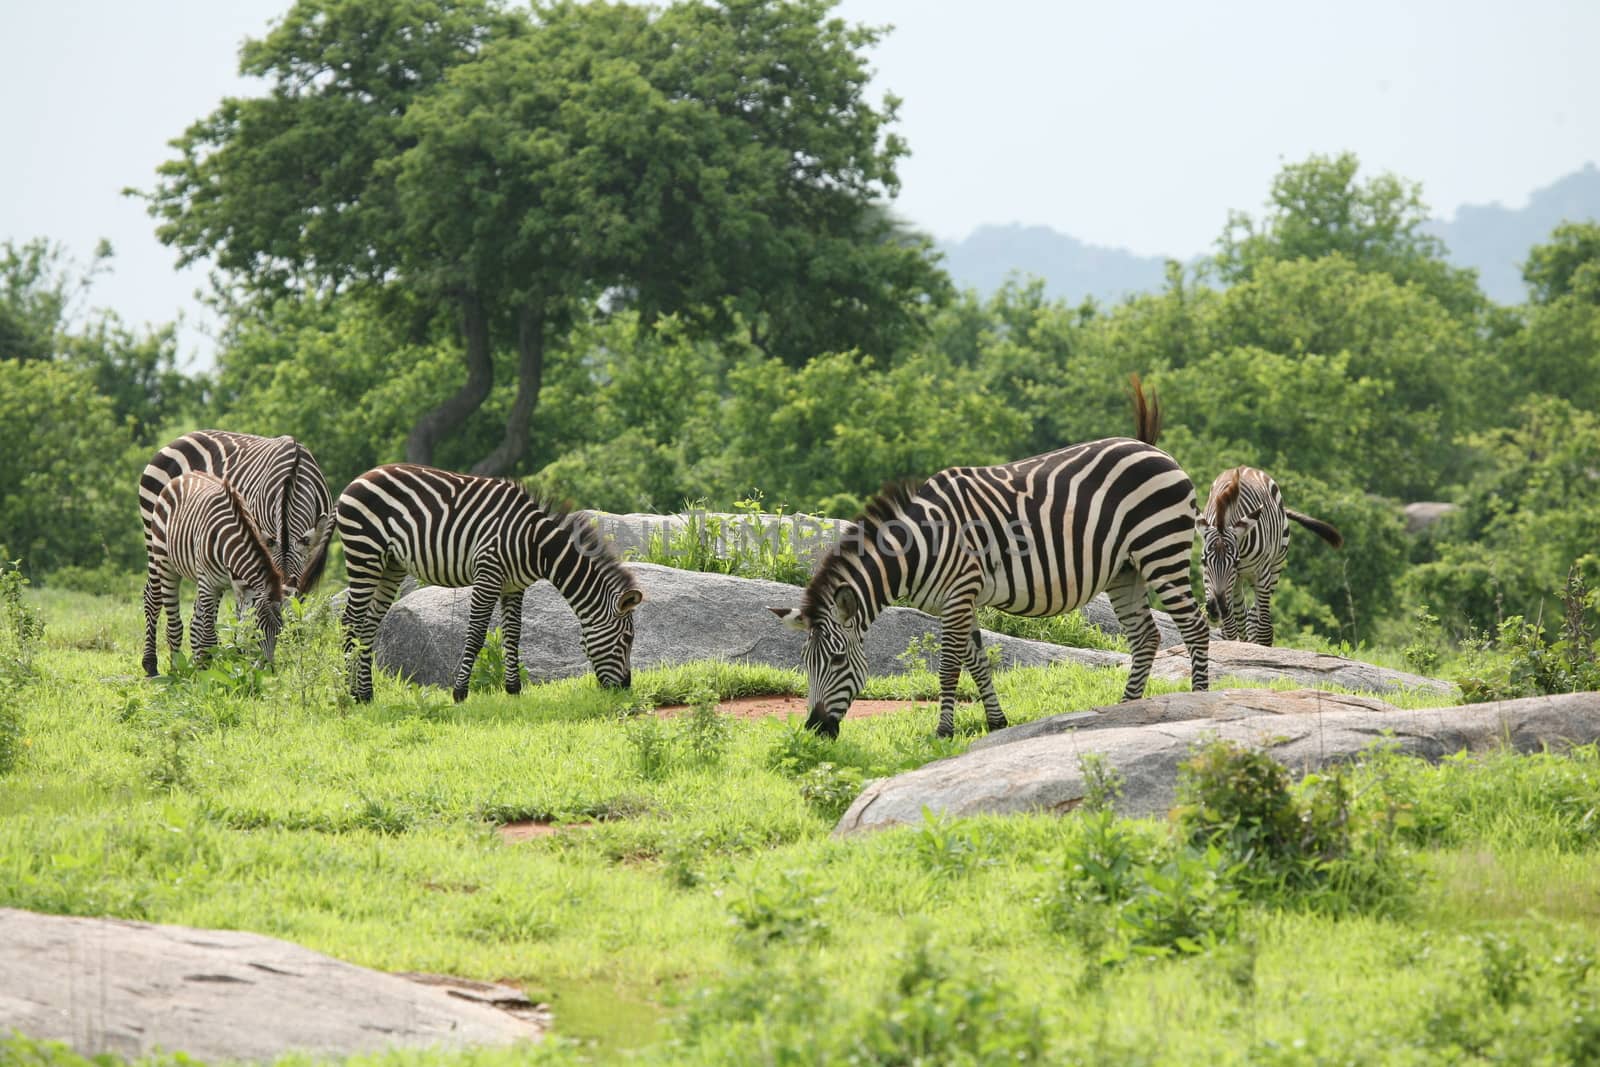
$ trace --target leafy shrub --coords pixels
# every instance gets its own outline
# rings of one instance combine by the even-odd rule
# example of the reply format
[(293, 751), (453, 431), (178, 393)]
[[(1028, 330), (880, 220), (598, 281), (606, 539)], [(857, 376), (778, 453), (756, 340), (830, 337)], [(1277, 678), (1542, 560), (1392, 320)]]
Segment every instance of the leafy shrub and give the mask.
[(1082, 806), (1084, 811), (1092, 813), (1112, 811), (1123, 795), (1124, 777), (1118, 769), (1111, 764), (1102, 753), (1084, 752), (1078, 758), (1079, 768), (1084, 780), (1085, 794)]
[(829, 926), (823, 914), (831, 895), (817, 888), (805, 872), (785, 871), (774, 880), (754, 875), (748, 882), (727, 889), (727, 905), (741, 941), (746, 947), (761, 948), (776, 942), (807, 944), (823, 941), (829, 936)]
[(1500, 623), (1493, 642), (1475, 641), (1457, 679), (1467, 702), (1483, 702), (1539, 695), (1600, 689), (1600, 647), (1594, 635), (1592, 598), (1579, 565), (1571, 567), (1562, 598), (1565, 613), (1557, 638), (1549, 640), (1544, 626), (1514, 615)]
[(937, 949), (924, 929), (908, 948), (894, 956), (898, 971), (894, 984), (867, 1013), (852, 1025), (851, 1062), (889, 1065), (1030, 1063), (1043, 1061), (1047, 1047), (1039, 1006), (1024, 1003), (1002, 978), (975, 960), (959, 962)]
[(1218, 847), (1237, 864), (1234, 880), (1246, 894), (1338, 913), (1395, 907), (1407, 898), (1416, 878), (1408, 858), (1395, 846), (1394, 823), (1357, 814), (1347, 773), (1342, 768), (1325, 775), (1308, 775), (1296, 788), (1286, 769), (1266, 753), (1220, 740), (1204, 746), (1179, 768), (1179, 805), (1175, 813), (1178, 832), (1194, 847)]

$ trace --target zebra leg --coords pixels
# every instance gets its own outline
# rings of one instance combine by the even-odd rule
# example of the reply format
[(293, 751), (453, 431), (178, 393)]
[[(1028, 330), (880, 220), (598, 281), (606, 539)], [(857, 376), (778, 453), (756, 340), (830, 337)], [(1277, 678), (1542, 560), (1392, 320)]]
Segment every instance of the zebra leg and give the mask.
[(161, 594), (163, 610), (166, 614), (166, 634), (169, 653), (169, 662), (182, 652), (184, 633), (183, 622), (180, 611), (180, 577), (175, 573), (169, 571), (162, 574)]
[(505, 670), (504, 681), (506, 693), (512, 695), (520, 693), (522, 682), (519, 659), (520, 635), (524, 589), (501, 594), (500, 602), (502, 614), (502, 640)]
[(1262, 579), (1256, 588), (1254, 603), (1247, 618), (1246, 636), (1248, 641), (1269, 647), (1274, 644), (1274, 631), (1271, 613), (1271, 601), (1275, 588), (1275, 576)]
[(157, 644), (157, 633), (162, 600), (161, 593), (161, 575), (153, 560), (150, 565), (143, 593), (143, 605), (145, 616), (145, 637), (143, 649), (142, 666), (147, 677), (158, 677)]
[(452, 698), (458, 703), (466, 700), (472, 669), (485, 640), (488, 622), (494, 606), (499, 599), (499, 579), (492, 580), (480, 579), (472, 588), (468, 626), (463, 654), (454, 679)]
[(966, 668), (974, 680), (985, 708), (986, 728), (991, 731), (1004, 728), (1009, 724), (1002, 710), (993, 684), (991, 666), (983, 646), (979, 630), (974, 626), (971, 632), (971, 639), (968, 645), (966, 659)]
[(1153, 584), (1155, 595), (1163, 610), (1167, 611), (1178, 628), (1188, 650), (1191, 662), (1191, 691), (1200, 692), (1209, 688), (1209, 650), (1210, 632), (1204, 613), (1194, 598), (1190, 584), (1188, 570), (1184, 568), (1165, 581)]
[(941, 625), (942, 630), (939, 674), (940, 686), (940, 711), (936, 736), (945, 738), (954, 737), (953, 719), (960, 673), (969, 656), (969, 647), (974, 634), (974, 617), (972, 603), (964, 600), (953, 604), (947, 602)]
[(1147, 600), (1147, 592), (1143, 577), (1131, 566), (1123, 566), (1108, 584), (1106, 590), (1132, 652), (1130, 674), (1121, 700), (1126, 703), (1143, 697), (1159, 641), (1159, 633)]
[(345, 654), (349, 662), (349, 679), (352, 698), (361, 703), (371, 702), (373, 695), (372, 670), (372, 649), (378, 629), (394, 599), (404, 575), (403, 568), (383, 567), (374, 578), (369, 577), (359, 583), (360, 596), (357, 600), (358, 580), (353, 579), (347, 599), (343, 619)]
[(203, 666), (209, 659), (217, 640), (216, 626), (220, 602), (226, 586), (219, 586), (202, 579), (193, 608), (191, 623), (191, 647), (196, 665)]

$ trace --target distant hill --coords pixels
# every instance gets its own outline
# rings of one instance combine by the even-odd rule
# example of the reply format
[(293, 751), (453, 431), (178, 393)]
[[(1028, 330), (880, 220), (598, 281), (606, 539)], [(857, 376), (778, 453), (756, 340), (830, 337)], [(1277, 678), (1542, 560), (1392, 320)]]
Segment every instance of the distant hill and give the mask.
[[(946, 267), (958, 286), (990, 294), (1014, 274), (1043, 278), (1049, 296), (1075, 303), (1090, 295), (1103, 303), (1115, 303), (1127, 294), (1158, 289), (1164, 281), (1164, 256), (1141, 256), (1123, 249), (1091, 245), (1043, 225), (982, 225), (961, 241), (940, 243)], [(1564, 220), (1600, 220), (1600, 169), (1592, 163), (1531, 194), (1527, 206), (1513, 210), (1498, 204), (1461, 206), (1451, 221), (1434, 220), (1427, 229), (1445, 241), (1452, 263), (1477, 269), (1485, 292), (1499, 303), (1518, 304), (1526, 297), (1520, 271), (1531, 247), (1546, 240), (1554, 227)]]
[(1509, 209), (1499, 204), (1460, 206), (1451, 222), (1434, 221), (1428, 229), (1446, 243), (1452, 263), (1478, 269), (1481, 288), (1495, 301), (1508, 304), (1520, 303), (1526, 299), (1526, 289), (1521, 277), (1521, 267), (1531, 247), (1547, 240), (1552, 230), (1563, 221), (1600, 220), (1600, 171), (1592, 162), (1546, 187), (1533, 191), (1525, 208)]
[(959, 288), (972, 288), (987, 296), (999, 288), (1012, 273), (1044, 279), (1048, 296), (1077, 303), (1087, 296), (1112, 304), (1127, 294), (1160, 288), (1164, 278), (1164, 257), (1140, 256), (1122, 249), (1091, 245), (1046, 226), (1012, 224), (980, 226), (961, 242), (940, 242), (946, 267)]

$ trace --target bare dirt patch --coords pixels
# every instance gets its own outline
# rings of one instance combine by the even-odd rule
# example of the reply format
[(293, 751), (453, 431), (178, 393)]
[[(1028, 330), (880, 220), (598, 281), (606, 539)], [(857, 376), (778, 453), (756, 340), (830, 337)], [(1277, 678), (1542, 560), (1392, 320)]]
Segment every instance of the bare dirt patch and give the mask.
[[(795, 715), (803, 720), (808, 715), (804, 697), (796, 696), (755, 696), (737, 698), (719, 703), (718, 711), (741, 719), (780, 718)], [(858, 700), (853, 703), (845, 718), (855, 719), (908, 710), (931, 703), (927, 702), (884, 700)], [(670, 718), (689, 710), (684, 704), (656, 708), (656, 715)]]
[(496, 828), (503, 841), (510, 843), (550, 836), (591, 825), (588, 821), (558, 823), (539, 820), (525, 820), (500, 825)]

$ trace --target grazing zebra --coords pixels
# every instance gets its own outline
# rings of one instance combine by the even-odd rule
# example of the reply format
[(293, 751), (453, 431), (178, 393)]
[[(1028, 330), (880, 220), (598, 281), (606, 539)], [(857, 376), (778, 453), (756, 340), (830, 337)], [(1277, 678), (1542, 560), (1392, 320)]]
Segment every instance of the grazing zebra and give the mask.
[(1330, 524), (1285, 507), (1278, 484), (1262, 470), (1241, 466), (1221, 473), (1213, 483), (1203, 516), (1199, 519), (1203, 540), (1203, 564), (1208, 592), (1206, 611), (1220, 622), (1224, 639), (1238, 640), (1241, 635), (1236, 602), (1244, 600), (1244, 586), (1254, 586), (1254, 601), (1246, 618), (1245, 637), (1249, 641), (1270, 647), (1274, 640), (1270, 601), (1287, 557), (1289, 538), (1288, 519), (1296, 521), (1338, 549), (1343, 543), (1342, 535)]
[(1138, 440), (1116, 438), (1094, 441), (1001, 466), (948, 468), (919, 485), (888, 488), (868, 505), (854, 535), (822, 558), (798, 608), (773, 608), (774, 613), (807, 633), (803, 659), (808, 673), (809, 728), (836, 737), (839, 724), (865, 680), (864, 634), (885, 606), (900, 599), (941, 617), (939, 736), (952, 736), (956, 686), (964, 667), (978, 686), (990, 731), (1006, 725), (974, 620), (975, 609), (986, 604), (1024, 616), (1050, 616), (1077, 608), (1104, 589), (1134, 650), (1124, 701), (1143, 696), (1159, 635), (1146, 597), (1153, 592), (1180, 628), (1191, 657), (1194, 690), (1207, 688), (1208, 629), (1190, 588), (1190, 558), (1195, 519), (1194, 488), (1176, 461), (1153, 445), (1159, 434), (1159, 407), (1145, 400), (1136, 376), (1133, 385)]
[(584, 517), (548, 511), (512, 482), (407, 464), (381, 466), (359, 476), (346, 487), (336, 503), (337, 524), (344, 546), (350, 584), (343, 614), (346, 652), (358, 651), (351, 672), (351, 694), (360, 702), (372, 699), (371, 645), (405, 573), (433, 585), (472, 588), (467, 638), (452, 690), (456, 702), (466, 698), (471, 670), (481, 648), (492, 609), (498, 602), (502, 611), (506, 692), (516, 694), (521, 686), (518, 656), (524, 589), (541, 579), (548, 579), (570, 604), (582, 625), (584, 650), (601, 684), (611, 689), (631, 685), (630, 657), (634, 631), (632, 612), (643, 599), (630, 572), (619, 564)]
[(324, 571), (332, 527), (331, 498), (321, 469), (308, 449), (290, 436), (270, 438), (218, 430), (200, 430), (183, 435), (158, 451), (145, 468), (140, 481), (140, 509), (147, 537), (156, 500), (166, 483), (192, 470), (205, 471), (226, 479), (244, 498), (293, 596), (304, 595), (313, 589)]
[(240, 494), (227, 482), (207, 472), (194, 471), (170, 480), (155, 498), (146, 535), (148, 570), (143, 598), (146, 626), (142, 664), (147, 676), (157, 676), (156, 632), (160, 612), (166, 610), (168, 649), (175, 656), (182, 648), (183, 624), (179, 609), (179, 587), (182, 578), (195, 579), (199, 588), (192, 612), (191, 645), (196, 663), (204, 664), (216, 642), (216, 623), (220, 597), (231, 586), (241, 599), (253, 602), (255, 618), (263, 637), (263, 652), (270, 663), (281, 624), (281, 606), (286, 592), (283, 577)]

